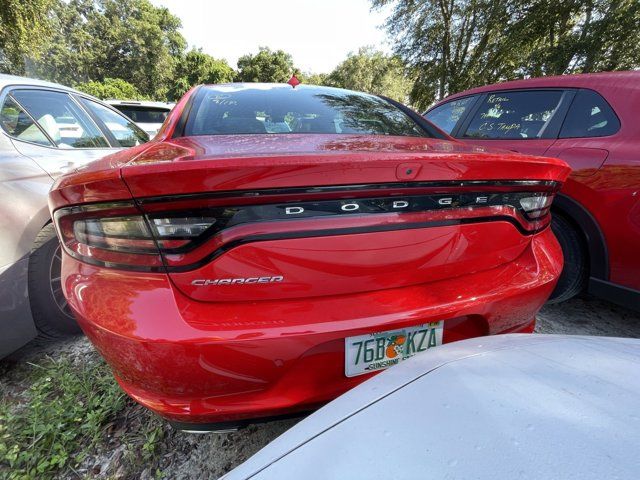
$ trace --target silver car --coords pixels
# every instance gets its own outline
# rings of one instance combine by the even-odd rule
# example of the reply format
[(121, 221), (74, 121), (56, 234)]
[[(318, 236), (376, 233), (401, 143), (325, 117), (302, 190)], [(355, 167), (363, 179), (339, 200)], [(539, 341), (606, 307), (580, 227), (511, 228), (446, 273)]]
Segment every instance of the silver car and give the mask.
[(307, 480), (372, 479), (412, 480), (417, 479), (581, 479), (640, 479), (640, 339), (543, 335), (499, 335), (462, 341), (435, 348), (393, 367), (343, 395), (298, 424), (223, 478), (227, 480), (303, 479)]
[(120, 149), (146, 142), (149, 137), (125, 116), (94, 98), (61, 85), (20, 77), (0, 75), (0, 358), (23, 345), (40, 333), (46, 336), (54, 336), (79, 331), (62, 294), (60, 282), (60, 249), (47, 207), (47, 194), (55, 178), (82, 165)]

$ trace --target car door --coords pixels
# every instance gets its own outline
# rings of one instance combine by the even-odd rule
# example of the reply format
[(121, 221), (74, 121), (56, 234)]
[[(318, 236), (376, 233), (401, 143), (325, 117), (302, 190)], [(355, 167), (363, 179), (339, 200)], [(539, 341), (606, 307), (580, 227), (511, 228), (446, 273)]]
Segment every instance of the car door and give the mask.
[[(13, 145), (20, 153), (32, 159), (53, 178), (110, 153), (120, 146), (108, 140), (107, 135), (76, 100), (68, 92), (42, 88), (19, 87), (9, 91), (4, 100), (15, 102), (33, 121), (32, 132), (26, 131), (12, 138)], [(38, 140), (33, 142), (32, 135), (37, 136)]]
[(592, 90), (580, 89), (576, 93), (559, 133), (558, 138), (546, 152), (547, 156), (560, 158), (568, 163), (572, 168), (572, 177), (579, 177), (591, 176), (603, 165), (609, 154), (609, 146), (615, 142), (610, 138), (605, 138), (616, 134), (620, 128), (620, 121), (610, 105), (601, 95)]
[[(548, 151), (547, 155), (557, 157), (567, 162), (573, 170), (562, 191), (566, 195), (574, 200), (589, 213), (589, 217), (595, 222), (595, 228), (586, 231), (586, 238), (596, 244), (601, 241), (603, 254), (599, 254), (591, 269), (590, 292), (636, 309), (639, 304), (635, 299), (633, 291), (640, 291), (640, 256), (637, 249), (640, 244), (640, 158), (635, 114), (640, 106), (640, 94), (627, 90), (620, 90), (616, 95), (623, 95), (624, 110), (619, 103), (615, 104), (621, 117), (600, 93), (590, 89), (579, 89), (573, 101), (560, 131), (558, 139)], [(624, 287), (630, 291), (622, 290), (617, 287)]]
[(452, 131), (452, 136), (468, 143), (533, 155), (544, 155), (555, 141), (569, 105), (575, 93), (571, 90), (559, 89), (533, 89), (527, 90), (495, 91), (483, 94), (476, 101), (474, 105)]

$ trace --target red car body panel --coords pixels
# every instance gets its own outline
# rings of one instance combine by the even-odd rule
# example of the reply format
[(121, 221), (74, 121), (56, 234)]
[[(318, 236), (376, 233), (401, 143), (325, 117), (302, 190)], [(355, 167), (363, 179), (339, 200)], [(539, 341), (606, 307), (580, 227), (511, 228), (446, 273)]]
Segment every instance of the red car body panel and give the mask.
[(189, 423), (213, 423), (275, 416), (314, 409), (363, 381), (373, 374), (350, 378), (344, 376), (344, 338), (373, 331), (393, 329), (445, 318), (444, 343), (477, 336), (511, 332), (532, 333), (535, 323), (534, 316), (551, 292), (562, 266), (560, 249), (549, 228), (535, 237), (516, 260), (478, 273), (403, 288), (381, 289), (360, 294), (320, 297), (316, 301), (300, 300), (231, 303), (223, 302), (194, 302), (173, 286), (167, 275), (110, 271), (85, 264), (66, 255), (63, 270), (65, 290), (82, 328), (113, 370), (122, 388), (138, 402), (168, 419)]
[[(83, 330), (110, 365), (123, 389), (140, 403), (171, 420), (186, 423), (216, 423), (275, 416), (315, 408), (371, 376), (345, 377), (345, 337), (444, 320), (443, 342), (489, 334), (533, 331), (536, 313), (554, 288), (563, 263), (560, 248), (549, 228), (525, 221), (511, 205), (496, 204), (399, 213), (391, 211), (365, 215), (332, 215), (295, 220), (250, 221), (225, 228), (186, 251), (168, 249), (159, 256), (147, 255), (136, 271), (120, 266), (141, 256), (84, 246), (71, 253), (66, 247), (63, 262), (63, 290)], [(49, 198), (60, 236), (66, 239), (65, 215), (94, 214), (92, 209), (115, 208), (129, 215), (137, 209), (150, 219), (165, 212), (265, 207), (275, 202), (310, 205), (329, 201), (357, 202), (422, 195), (441, 196), (460, 194), (505, 196), (509, 192), (554, 191), (570, 172), (562, 161), (491, 152), (452, 141), (426, 138), (364, 135), (226, 135), (170, 138), (190, 94), (173, 110), (158, 137), (147, 145), (110, 156), (58, 180)], [(207, 279), (255, 279), (211, 289)]]
[[(591, 243), (596, 236), (603, 236), (604, 248), (590, 244), (592, 265), (591, 270), (593, 292), (615, 300), (610, 289), (602, 290), (609, 283), (638, 292), (626, 291), (627, 299), (640, 299), (640, 256), (637, 249), (640, 244), (640, 156), (639, 152), (640, 124), (636, 119), (640, 105), (640, 71), (575, 75), (554, 76), (506, 82), (468, 90), (448, 97), (432, 108), (460, 97), (499, 91), (554, 88), (594, 90), (606, 100), (619, 118), (621, 125), (616, 134), (599, 137), (516, 140), (496, 140), (460, 139), (465, 143), (563, 159), (572, 168), (572, 172), (560, 192), (575, 201), (591, 215), (597, 226), (597, 231), (586, 231), (587, 240)], [(593, 283), (593, 279), (606, 282)]]

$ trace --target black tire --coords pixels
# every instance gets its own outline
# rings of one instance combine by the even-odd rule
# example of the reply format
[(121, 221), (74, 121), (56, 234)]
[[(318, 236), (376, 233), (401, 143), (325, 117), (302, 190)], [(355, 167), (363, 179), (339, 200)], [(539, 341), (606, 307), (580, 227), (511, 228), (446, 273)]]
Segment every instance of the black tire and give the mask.
[(48, 224), (38, 233), (30, 255), (28, 277), (28, 293), (33, 318), (37, 329), (42, 337), (49, 338), (57, 338), (80, 333), (81, 331), (62, 293), (62, 287), (60, 279), (61, 257), (61, 248), (53, 224)]
[(568, 300), (581, 292), (585, 289), (588, 277), (587, 251), (584, 239), (579, 231), (566, 219), (560, 215), (554, 214), (552, 218), (551, 228), (561, 246), (564, 258), (564, 267), (557, 284), (547, 303), (558, 303)]

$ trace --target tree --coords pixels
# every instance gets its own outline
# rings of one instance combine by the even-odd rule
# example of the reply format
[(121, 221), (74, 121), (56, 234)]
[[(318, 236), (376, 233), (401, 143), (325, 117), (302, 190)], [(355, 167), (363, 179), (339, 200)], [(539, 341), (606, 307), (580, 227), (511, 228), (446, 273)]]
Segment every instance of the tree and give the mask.
[(400, 57), (387, 55), (370, 47), (363, 47), (356, 54), (352, 53), (328, 75), (325, 81), (327, 85), (361, 91), (390, 97), (401, 102), (407, 102), (412, 83), (405, 75), (405, 69)]
[(0, 71), (19, 75), (25, 73), (25, 57), (38, 58), (41, 54), (50, 30), (48, 15), (54, 0), (31, 0), (27, 2), (22, 0), (1, 0), (0, 5)]
[(633, 68), (640, 64), (640, 3), (636, 0), (564, 0), (560, 2), (552, 0), (371, 0), (374, 8), (391, 5), (393, 10), (386, 24), (387, 31), (394, 40), (394, 49), (407, 65), (415, 71), (416, 79), (411, 95), (413, 103), (423, 108), (448, 94), (483, 84), (535, 75), (572, 73)]
[(205, 83), (211, 84), (224, 83), (233, 81), (235, 73), (225, 60), (218, 60), (200, 50), (192, 49), (177, 62), (174, 75), (173, 84), (169, 95), (171, 99), (176, 100), (186, 93), (192, 86)]
[[(561, 2), (538, 1), (532, 1), (526, 15), (513, 26), (519, 30), (517, 47), (524, 53), (520, 66), (525, 75), (537, 76), (547, 74), (580, 73), (628, 69), (635, 68), (640, 65), (640, 3), (636, 0), (565, 0)], [(511, 32), (511, 37), (516, 38), (515, 32)]]
[(373, 0), (374, 8), (393, 4), (394, 8), (386, 24), (388, 32), (395, 41), (394, 50), (416, 74), (416, 81), (411, 92), (412, 102), (421, 108), (428, 106), (435, 98), (440, 99), (446, 95), (477, 84), (515, 77), (515, 67), (509, 55), (513, 50), (511, 44), (506, 41), (505, 31), (511, 27), (515, 18), (521, 15), (518, 4), (523, 4), (529, 0)]
[(329, 74), (323, 73), (304, 73), (297, 77), (302, 83), (310, 85), (327, 85)]
[(266, 47), (260, 47), (258, 53), (254, 55), (248, 54), (240, 57), (237, 63), (238, 68), (237, 81), (246, 82), (287, 82), (293, 74), (299, 74), (299, 70), (294, 67), (293, 61), (291, 55), (281, 50), (273, 51)]
[(76, 85), (76, 89), (101, 99), (135, 100), (142, 100), (144, 98), (136, 88), (135, 86), (121, 79), (105, 78), (103, 82), (93, 81), (87, 82)]
[(92, 81), (102, 81), (106, 78), (121, 78), (135, 86), (142, 95), (157, 98), (165, 98), (171, 84), (176, 61), (182, 55), (187, 43), (179, 32), (180, 20), (164, 8), (154, 6), (147, 0), (58, 0), (52, 12), (53, 35), (43, 61), (35, 63), (34, 74), (65, 84)]

